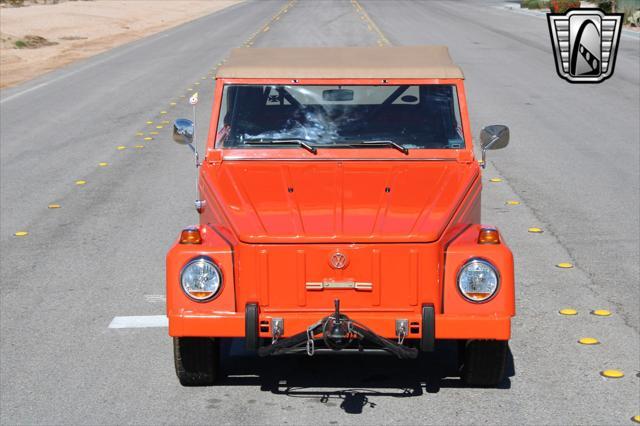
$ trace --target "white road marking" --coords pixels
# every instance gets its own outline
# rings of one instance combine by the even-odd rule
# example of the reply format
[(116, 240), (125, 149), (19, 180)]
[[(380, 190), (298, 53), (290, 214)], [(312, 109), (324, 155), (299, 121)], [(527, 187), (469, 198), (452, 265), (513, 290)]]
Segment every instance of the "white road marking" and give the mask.
[[(89, 63), (74, 70), (69, 71), (63, 74), (35, 86), (13, 94), (9, 96), (1, 98), (0, 103), (1, 104), (51, 84), (92, 68), (103, 63), (107, 62), (133, 50), (135, 50), (148, 44), (168, 36), (170, 34), (165, 34), (155, 37), (152, 36), (145, 40), (116, 52), (112, 52), (108, 51), (107, 57)], [(94, 58), (93, 56), (91, 56), (82, 59), (89, 59)]]
[[(85, 60), (90, 61), (100, 54), (105, 54), (106, 58), (96, 60), (78, 68), (70, 71), (32, 87), (5, 97), (0, 96), (0, 104), (4, 103), (28, 93), (49, 85), (58, 81), (94, 67), (108, 61), (145, 46), (158, 40), (189, 30), (189, 24), (206, 19), (207, 15), (184, 24), (168, 29), (166, 33), (157, 33), (144, 38), (132, 41), (128, 47), (118, 46), (96, 55), (81, 59), (78, 62)], [(242, 2), (213, 13), (226, 13), (242, 6)], [(114, 52), (115, 48), (120, 50)], [(3, 91), (0, 91), (1, 96)]]
[(143, 296), (146, 302), (153, 303), (163, 303), (167, 300), (164, 294), (148, 294)]
[(164, 315), (155, 315), (151, 316), (115, 316), (107, 328), (117, 329), (128, 328), (143, 328), (164, 327), (168, 327), (168, 318)]

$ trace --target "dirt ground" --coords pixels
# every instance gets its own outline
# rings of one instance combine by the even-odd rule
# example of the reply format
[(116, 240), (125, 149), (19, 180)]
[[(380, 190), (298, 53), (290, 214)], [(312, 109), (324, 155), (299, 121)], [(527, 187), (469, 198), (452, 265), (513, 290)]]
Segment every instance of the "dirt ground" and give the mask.
[(241, 0), (97, 0), (62, 2), (58, 4), (32, 4), (25, 7), (0, 7), (0, 88), (12, 86), (77, 60), (91, 56), (117, 46), (180, 24), (240, 2)]

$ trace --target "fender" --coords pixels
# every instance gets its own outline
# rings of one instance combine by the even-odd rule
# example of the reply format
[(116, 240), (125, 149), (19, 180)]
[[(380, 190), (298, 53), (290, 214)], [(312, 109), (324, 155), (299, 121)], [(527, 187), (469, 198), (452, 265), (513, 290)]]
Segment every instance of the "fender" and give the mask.
[[(494, 315), (500, 317), (511, 317), (515, 315), (514, 266), (512, 252), (504, 242), (502, 235), (500, 244), (478, 244), (477, 239), (483, 225), (471, 225), (448, 245), (445, 252), (444, 283), (443, 299), (442, 304), (443, 313), (449, 315), (466, 315), (470, 316), (479, 315)], [(499, 285), (496, 295), (486, 302), (477, 303), (471, 302), (464, 298), (457, 287), (457, 276), (460, 269), (465, 263), (474, 258), (480, 258), (488, 261), (495, 266), (499, 274)]]
[[(213, 314), (218, 313), (222, 315), (236, 312), (234, 267), (233, 256), (233, 249), (227, 241), (211, 227), (204, 225), (198, 225), (203, 240), (201, 244), (180, 244), (178, 238), (166, 256), (166, 289), (167, 315), (169, 319), (169, 334), (183, 336), (188, 335), (189, 330), (180, 330), (178, 324), (174, 319), (191, 315), (204, 314)], [(187, 297), (182, 288), (180, 281), (181, 268), (192, 259), (200, 256), (206, 256), (212, 259), (218, 266), (222, 273), (222, 288), (214, 299), (203, 302), (197, 302)]]

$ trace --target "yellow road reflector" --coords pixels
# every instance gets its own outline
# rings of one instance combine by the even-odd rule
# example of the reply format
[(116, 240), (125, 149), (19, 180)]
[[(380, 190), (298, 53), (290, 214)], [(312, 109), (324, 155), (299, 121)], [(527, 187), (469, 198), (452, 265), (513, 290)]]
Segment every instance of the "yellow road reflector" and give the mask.
[(562, 315), (572, 316), (578, 314), (577, 310), (576, 310), (572, 308), (564, 308), (559, 311), (559, 313)]
[(556, 267), (564, 269), (568, 269), (573, 268), (573, 264), (568, 262), (561, 262), (556, 265)]
[(86, 183), (86, 181), (84, 180), (77, 180), (76, 179), (75, 184), (80, 186), (82, 185), (85, 185)]
[(166, 120), (165, 120), (161, 122), (161, 124), (166, 125), (166, 124), (170, 124), (170, 121)]
[(120, 150), (125, 150), (126, 148), (126, 146), (124, 146), (120, 145), (122, 146), (117, 146), (117, 148), (115, 149)]
[(148, 133), (151, 135), (157, 135), (160, 133), (156, 131), (152, 131)]
[(201, 76), (201, 80), (206, 80), (207, 78), (207, 76), (203, 76), (202, 78)]
[(195, 82), (194, 85), (200, 85), (200, 82)]
[(637, 415), (633, 417), (632, 416), (631, 420), (637, 423), (640, 423), (640, 415)]
[(172, 102), (171, 101), (170, 106), (175, 106), (178, 104), (176, 102)]
[(100, 162), (98, 165), (101, 167), (107, 167), (108, 165), (108, 163), (106, 162)]
[(509, 205), (520, 205), (520, 202), (518, 201), (513, 200), (509, 200), (504, 204)]
[(501, 182), (504, 180), (501, 178), (493, 178), (489, 179), (490, 182), (499, 183), (497, 182)]
[(167, 114), (167, 111), (163, 111), (165, 110), (161, 111), (160, 112), (161, 115)]
[(269, 31), (270, 27), (268, 26), (266, 26), (263, 30), (263, 32), (265, 32)]
[(620, 378), (624, 377), (624, 373), (619, 370), (610, 369), (602, 371), (601, 372), (600, 374), (604, 377), (611, 378)]
[(603, 309), (596, 309), (598, 310), (594, 310), (591, 312), (593, 315), (606, 317), (611, 316), (611, 312), (607, 310)]
[(531, 233), (543, 233), (543, 230), (541, 228), (535, 227), (530, 227), (529, 229), (528, 227), (528, 232)]
[(161, 125), (157, 125), (156, 127), (157, 129), (161, 129), (165, 126)]
[(59, 209), (61, 206), (58, 204), (49, 204), (48, 207), (48, 209)]
[(14, 236), (21, 237), (29, 235), (30, 234), (26, 231), (19, 231), (14, 233)]
[(153, 137), (145, 137), (144, 140), (147, 141), (153, 140)]
[(188, 88), (187, 91), (193, 91), (193, 88)]
[(598, 339), (590, 337), (583, 337), (578, 340), (579, 343), (585, 345), (595, 345), (600, 343), (598, 340)]
[(136, 150), (137, 149), (141, 149), (144, 148), (144, 145), (135, 145)]
[(153, 124), (153, 121), (149, 120), (145, 122), (147, 123), (145, 124)]
[(138, 132), (137, 131), (136, 136), (143, 136), (144, 134), (144, 132)]

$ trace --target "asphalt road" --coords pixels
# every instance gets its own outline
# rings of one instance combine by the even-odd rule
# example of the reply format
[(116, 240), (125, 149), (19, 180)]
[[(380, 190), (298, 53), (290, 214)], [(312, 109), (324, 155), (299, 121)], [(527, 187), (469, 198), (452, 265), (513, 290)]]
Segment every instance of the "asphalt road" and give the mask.
[[(623, 34), (614, 76), (601, 85), (569, 85), (556, 75), (544, 16), (507, 10), (502, 2), (370, 1), (300, 1), (292, 3), (265, 0), (242, 4), (83, 61), (0, 93), (0, 294), (0, 424), (240, 423), (289, 424), (453, 423), (526, 424), (631, 424), (630, 417), (640, 414), (639, 308), (640, 158), (640, 38)], [(211, 103), (213, 70), (233, 46), (425, 44), (446, 44), (465, 71), (473, 129), (498, 122), (511, 126), (512, 144), (502, 152), (491, 152), (485, 178), (483, 221), (500, 227), (516, 257), (518, 315), (514, 321), (511, 377), (498, 389), (465, 389), (452, 376), (451, 347), (412, 364), (385, 357), (296, 358), (259, 360), (244, 356), (231, 341), (224, 360), (229, 377), (219, 387), (181, 388), (174, 374), (170, 340), (164, 328), (109, 329), (114, 316), (164, 314), (164, 254), (182, 227), (198, 220), (192, 208), (194, 171), (190, 151), (170, 142), (168, 121), (191, 114), (185, 98), (195, 91), (200, 92), (198, 123), (207, 123)], [(611, 367), (625, 372), (623, 379), (603, 379), (598, 372)], [(583, 347), (575, 341), (584, 335), (600, 339), (601, 345)], [(611, 317), (596, 317), (588, 312), (599, 308), (610, 309)], [(564, 306), (578, 309), (577, 317), (557, 314)], [(558, 262), (573, 262), (572, 270), (554, 267)], [(532, 225), (544, 229), (542, 235), (526, 232)], [(28, 231), (28, 236), (14, 237), (16, 231)]]

